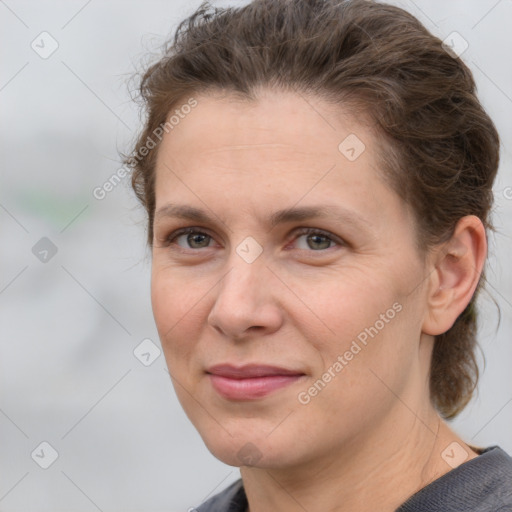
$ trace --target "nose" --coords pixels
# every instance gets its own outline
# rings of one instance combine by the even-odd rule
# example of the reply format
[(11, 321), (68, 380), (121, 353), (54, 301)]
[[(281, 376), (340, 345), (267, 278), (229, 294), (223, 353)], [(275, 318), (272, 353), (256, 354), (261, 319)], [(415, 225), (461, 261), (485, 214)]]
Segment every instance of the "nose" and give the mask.
[(276, 295), (277, 284), (272, 273), (266, 266), (262, 257), (253, 263), (248, 263), (234, 254), (230, 271), (221, 280), (216, 290), (215, 302), (208, 316), (208, 324), (225, 336), (235, 340), (256, 334), (260, 336), (273, 333), (279, 329), (283, 322), (283, 313)]

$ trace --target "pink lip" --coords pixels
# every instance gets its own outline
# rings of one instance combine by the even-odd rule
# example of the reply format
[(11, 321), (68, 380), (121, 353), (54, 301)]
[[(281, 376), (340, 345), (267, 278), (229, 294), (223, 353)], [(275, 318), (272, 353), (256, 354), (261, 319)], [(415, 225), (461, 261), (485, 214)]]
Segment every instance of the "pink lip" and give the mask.
[(222, 397), (232, 400), (252, 400), (264, 397), (272, 392), (294, 383), (305, 374), (299, 371), (276, 367), (263, 365), (247, 365), (240, 367), (225, 364), (211, 367), (207, 370), (213, 387)]

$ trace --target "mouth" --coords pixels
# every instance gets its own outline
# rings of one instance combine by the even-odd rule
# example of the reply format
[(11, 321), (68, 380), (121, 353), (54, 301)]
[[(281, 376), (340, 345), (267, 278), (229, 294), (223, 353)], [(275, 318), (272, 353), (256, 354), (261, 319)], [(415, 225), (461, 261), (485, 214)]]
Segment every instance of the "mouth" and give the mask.
[(212, 386), (219, 395), (229, 400), (253, 400), (262, 398), (270, 394), (286, 387), (305, 377), (305, 373), (297, 370), (264, 365), (247, 365), (239, 367), (227, 364), (212, 366), (206, 372), (209, 376)]

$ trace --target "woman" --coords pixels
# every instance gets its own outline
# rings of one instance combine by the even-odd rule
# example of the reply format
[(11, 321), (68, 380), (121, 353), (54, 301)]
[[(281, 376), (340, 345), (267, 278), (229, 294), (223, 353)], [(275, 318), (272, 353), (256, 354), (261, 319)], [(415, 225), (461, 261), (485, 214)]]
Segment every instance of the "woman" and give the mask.
[(205, 4), (180, 25), (164, 56), (145, 71), (140, 88), (149, 115), (134, 152), (125, 162), (133, 168), (133, 188), (148, 212), (148, 242), (152, 249), (152, 306), (167, 364), (181, 405), (213, 455), (228, 465), (240, 466), (242, 478), (198, 508), (202, 511), (455, 511), (512, 510), (512, 458), (497, 446), (479, 447), (466, 443), (447, 424), (469, 401), (477, 383), (475, 298), (482, 282), (493, 185), (499, 161), (499, 139), (493, 124), (480, 105), (470, 69), (408, 13), (396, 7), (364, 0), (255, 0), (243, 8), (213, 9)]

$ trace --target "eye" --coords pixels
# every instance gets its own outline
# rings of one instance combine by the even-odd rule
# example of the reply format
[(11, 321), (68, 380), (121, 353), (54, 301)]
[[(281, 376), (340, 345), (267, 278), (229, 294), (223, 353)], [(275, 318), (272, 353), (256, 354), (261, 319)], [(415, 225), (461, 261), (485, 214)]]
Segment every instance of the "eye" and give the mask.
[[(341, 240), (327, 232), (313, 228), (302, 228), (298, 233), (298, 235), (295, 240), (298, 246), (297, 248), (301, 250), (310, 250), (319, 251), (331, 248), (333, 244), (340, 245), (344, 245)], [(299, 239), (303, 238), (302, 243)]]
[[(297, 249), (301, 250), (317, 252), (326, 250), (331, 248), (335, 245), (341, 246), (346, 245), (342, 240), (328, 232), (314, 228), (300, 228), (294, 240)], [(194, 227), (188, 227), (176, 231), (167, 237), (165, 241), (166, 246), (176, 245), (182, 249), (187, 250), (195, 250), (209, 248), (214, 240), (212, 236)]]
[[(214, 239), (206, 233), (198, 231), (195, 227), (181, 229), (175, 232), (166, 239), (166, 244), (169, 245), (174, 243), (180, 247), (186, 249), (198, 249), (207, 248), (212, 240)], [(183, 242), (180, 243), (180, 238)]]

